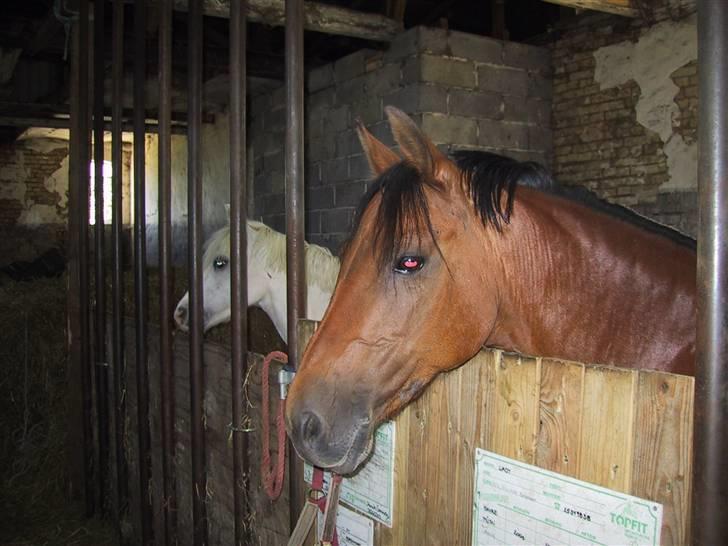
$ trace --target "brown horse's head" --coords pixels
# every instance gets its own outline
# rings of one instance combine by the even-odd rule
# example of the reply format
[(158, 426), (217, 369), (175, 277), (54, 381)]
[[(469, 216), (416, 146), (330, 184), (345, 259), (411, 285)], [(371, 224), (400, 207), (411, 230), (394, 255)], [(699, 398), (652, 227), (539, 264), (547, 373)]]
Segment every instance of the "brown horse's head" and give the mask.
[[(474, 260), (495, 241), (473, 208), (473, 199), (462, 171), (433, 144), (404, 113), (392, 108), (387, 109), (390, 124), (404, 160), (359, 125), (358, 134), (376, 179), (372, 193), (360, 212), (358, 226), (345, 252), (338, 283), (323, 321), (306, 349), (288, 398), (286, 422), (292, 442), (300, 455), (316, 465), (349, 474), (368, 456), (375, 427), (419, 394), (437, 373), (458, 366), (476, 353), (494, 325), (498, 305), (497, 262), (488, 270)], [(488, 209), (503, 214), (500, 201)]]

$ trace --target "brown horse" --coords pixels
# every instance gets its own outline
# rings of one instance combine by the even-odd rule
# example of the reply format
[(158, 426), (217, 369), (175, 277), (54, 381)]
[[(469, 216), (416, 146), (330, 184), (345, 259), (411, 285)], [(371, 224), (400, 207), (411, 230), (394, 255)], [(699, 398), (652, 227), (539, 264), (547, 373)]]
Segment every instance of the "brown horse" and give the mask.
[(287, 428), (299, 455), (319, 466), (344, 474), (354, 471), (369, 453), (375, 428), (420, 393), (436, 374), (460, 366), (485, 345), (534, 355), (690, 374), (694, 373), (696, 248), (692, 240), (620, 207), (604, 203), (585, 192), (575, 195), (555, 186), (541, 167), (482, 152), (462, 152), (446, 158), (403, 112), (387, 108), (390, 124), (404, 161), (360, 126), (359, 136), (372, 169), (377, 178), (345, 254), (331, 304), (305, 352), (287, 401)]

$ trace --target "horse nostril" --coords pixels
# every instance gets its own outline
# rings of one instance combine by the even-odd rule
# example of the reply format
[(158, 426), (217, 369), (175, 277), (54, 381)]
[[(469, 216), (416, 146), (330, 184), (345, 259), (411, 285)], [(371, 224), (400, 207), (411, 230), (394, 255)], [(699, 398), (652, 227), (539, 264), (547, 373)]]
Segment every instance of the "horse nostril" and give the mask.
[(316, 442), (321, 435), (323, 430), (322, 424), (320, 418), (315, 413), (309, 412), (305, 412), (302, 417), (301, 424), (301, 429), (303, 442), (311, 446), (316, 443)]

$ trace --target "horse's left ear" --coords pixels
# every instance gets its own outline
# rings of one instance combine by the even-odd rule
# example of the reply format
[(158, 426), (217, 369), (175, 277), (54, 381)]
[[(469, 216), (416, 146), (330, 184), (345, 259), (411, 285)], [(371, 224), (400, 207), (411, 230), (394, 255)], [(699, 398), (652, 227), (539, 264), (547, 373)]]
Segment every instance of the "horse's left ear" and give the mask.
[(428, 175), (437, 180), (447, 183), (458, 170), (450, 159), (443, 153), (436, 146), (420, 129), (408, 115), (394, 107), (388, 105), (385, 109), (387, 114), (394, 137), (398, 144), (403, 155), (422, 173)]
[(373, 175), (376, 177), (397, 163), (401, 162), (401, 158), (394, 152), (370, 133), (358, 118), (355, 122), (357, 134), (363, 149)]

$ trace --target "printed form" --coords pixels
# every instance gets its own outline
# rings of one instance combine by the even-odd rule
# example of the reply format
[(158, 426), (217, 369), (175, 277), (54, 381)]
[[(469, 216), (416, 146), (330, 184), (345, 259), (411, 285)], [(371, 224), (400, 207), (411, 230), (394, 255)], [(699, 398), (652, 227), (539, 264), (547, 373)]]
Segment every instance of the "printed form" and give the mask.
[(529, 545), (545, 546), (568, 545), (586, 545), (659, 546), (663, 505), (614, 491), (517, 461), (480, 449), (476, 449), (476, 459), (473, 522), (473, 545)]

